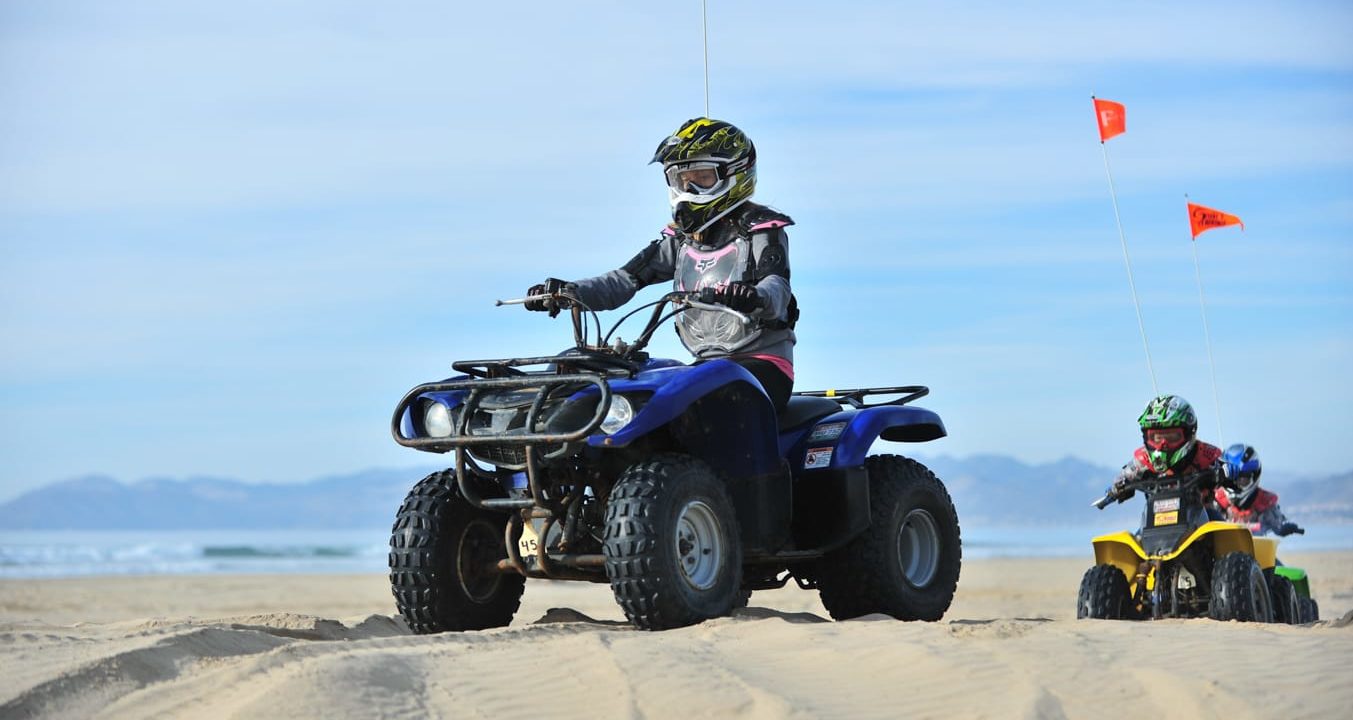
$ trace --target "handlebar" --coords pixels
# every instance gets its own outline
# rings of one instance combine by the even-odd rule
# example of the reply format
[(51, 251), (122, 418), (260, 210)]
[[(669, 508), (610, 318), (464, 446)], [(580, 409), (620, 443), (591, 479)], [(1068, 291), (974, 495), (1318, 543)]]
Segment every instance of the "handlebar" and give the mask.
[(1165, 485), (1175, 485), (1182, 489), (1197, 484), (1200, 480), (1211, 479), (1215, 481), (1219, 474), (1216, 466), (1198, 472), (1177, 476), (1163, 476), (1154, 474), (1124, 483), (1117, 493), (1112, 485), (1105, 492), (1104, 496), (1092, 502), (1092, 506), (1101, 510), (1110, 504), (1116, 502), (1120, 503), (1130, 498), (1136, 490)]
[[(556, 308), (571, 308), (575, 327), (575, 344), (579, 350), (608, 353), (627, 358), (642, 352), (656, 330), (663, 322), (677, 314), (689, 309), (726, 313), (736, 317), (745, 327), (756, 321), (753, 317), (732, 308), (719, 304), (698, 301), (699, 292), (673, 291), (666, 294), (656, 301), (641, 306), (620, 318), (604, 336), (601, 331), (600, 322), (596, 314), (576, 297), (562, 290), (552, 293), (542, 293), (519, 298), (497, 299), (494, 306), (521, 305), (531, 302), (553, 303)], [(653, 313), (635, 341), (627, 346), (617, 339), (615, 347), (609, 346), (611, 336), (631, 316), (648, 307), (653, 307)], [(596, 339), (590, 343), (583, 321), (583, 312), (590, 314), (596, 322)], [(677, 306), (669, 312), (664, 312), (668, 305)]]
[[(700, 293), (685, 291), (674, 291), (668, 294), (663, 298), (673, 303), (679, 302), (695, 309), (727, 313), (733, 315), (745, 324), (753, 321), (753, 317), (727, 306), (715, 303), (705, 303), (696, 299)], [(560, 292), (524, 296), (520, 298), (500, 299), (495, 300), (495, 307), (510, 305), (522, 305), (532, 301), (563, 300), (567, 301), (573, 299)]]
[(538, 295), (529, 295), (525, 297), (505, 300), (501, 299), (495, 300), (495, 306), (498, 307), (508, 305), (518, 305), (537, 300), (547, 300), (555, 297), (550, 294), (540, 294)]
[(727, 306), (715, 303), (705, 303), (693, 298), (699, 293), (686, 293), (687, 297), (680, 299), (684, 304), (691, 308), (709, 311), (723, 312), (732, 315), (741, 321), (744, 325), (753, 322), (753, 317)]

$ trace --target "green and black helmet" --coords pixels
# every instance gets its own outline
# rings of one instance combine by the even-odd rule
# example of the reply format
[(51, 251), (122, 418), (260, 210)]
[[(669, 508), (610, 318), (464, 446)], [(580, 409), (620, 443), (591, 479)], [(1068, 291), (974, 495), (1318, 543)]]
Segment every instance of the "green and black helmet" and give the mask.
[[(1190, 456), (1196, 444), (1197, 418), (1193, 408), (1184, 398), (1174, 395), (1161, 395), (1150, 401), (1138, 421), (1142, 431), (1144, 444), (1154, 470), (1161, 473), (1176, 467)], [(1164, 432), (1178, 429), (1178, 433)]]
[(702, 117), (689, 120), (659, 145), (651, 161), (663, 164), (675, 226), (687, 234), (700, 232), (751, 197), (755, 188), (756, 176), (754, 143), (740, 130), (729, 123)]

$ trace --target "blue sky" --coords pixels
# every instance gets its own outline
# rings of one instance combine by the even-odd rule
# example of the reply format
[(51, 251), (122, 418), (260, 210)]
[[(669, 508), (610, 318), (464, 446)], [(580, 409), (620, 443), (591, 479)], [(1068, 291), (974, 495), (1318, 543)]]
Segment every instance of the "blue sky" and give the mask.
[[(388, 412), (408, 386), (446, 375), (452, 359), (543, 353), (568, 345), (565, 323), (491, 304), (546, 276), (581, 277), (617, 267), (652, 237), (670, 212), (658, 170), (645, 164), (660, 138), (704, 109), (699, 1), (644, 3), (46, 2), (0, 3), (0, 497), (90, 471), (123, 477), (210, 475), (283, 482), (377, 466), (425, 465), (432, 459), (389, 440)], [(1256, 444), (1268, 467), (1292, 474), (1337, 472), (1353, 466), (1344, 450), (1353, 408), (1353, 48), (1353, 8), (1346, 3), (972, 3), (760, 3), (713, 0), (710, 4), (711, 113), (745, 128), (760, 150), (759, 200), (791, 213), (794, 285), (804, 311), (797, 352), (798, 388), (925, 383), (952, 436), (922, 449), (928, 454), (998, 452), (1037, 462), (1072, 454), (1110, 466), (1124, 461), (1139, 438), (1134, 420), (1151, 395), (1090, 105), (1091, 93), (1127, 104), (1128, 132), (1107, 145), (1161, 390), (1183, 394), (1200, 410), (1203, 437), (1216, 442), (1216, 420), (1183, 197), (1242, 216), (1247, 228), (1210, 231), (1199, 242), (1226, 440)], [(665, 332), (655, 351), (685, 357)]]

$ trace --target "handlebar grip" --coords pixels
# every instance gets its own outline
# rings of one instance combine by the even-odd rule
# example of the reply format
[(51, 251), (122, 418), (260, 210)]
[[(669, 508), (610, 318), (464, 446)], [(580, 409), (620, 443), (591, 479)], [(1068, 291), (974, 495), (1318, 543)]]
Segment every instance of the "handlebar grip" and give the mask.
[(1092, 503), (1095, 508), (1102, 510), (1110, 504), (1116, 502), (1121, 502), (1120, 496), (1115, 492), (1112, 486), (1103, 491), (1105, 495)]

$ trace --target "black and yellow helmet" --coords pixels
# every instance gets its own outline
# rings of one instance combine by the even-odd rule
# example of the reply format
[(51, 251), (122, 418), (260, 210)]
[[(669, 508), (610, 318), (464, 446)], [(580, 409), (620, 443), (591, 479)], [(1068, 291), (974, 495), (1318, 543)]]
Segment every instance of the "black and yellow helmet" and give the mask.
[(755, 188), (756, 174), (754, 145), (742, 131), (729, 123), (702, 117), (689, 120), (659, 145), (651, 162), (662, 162), (668, 186), (675, 225), (686, 234), (700, 232), (751, 197)]

